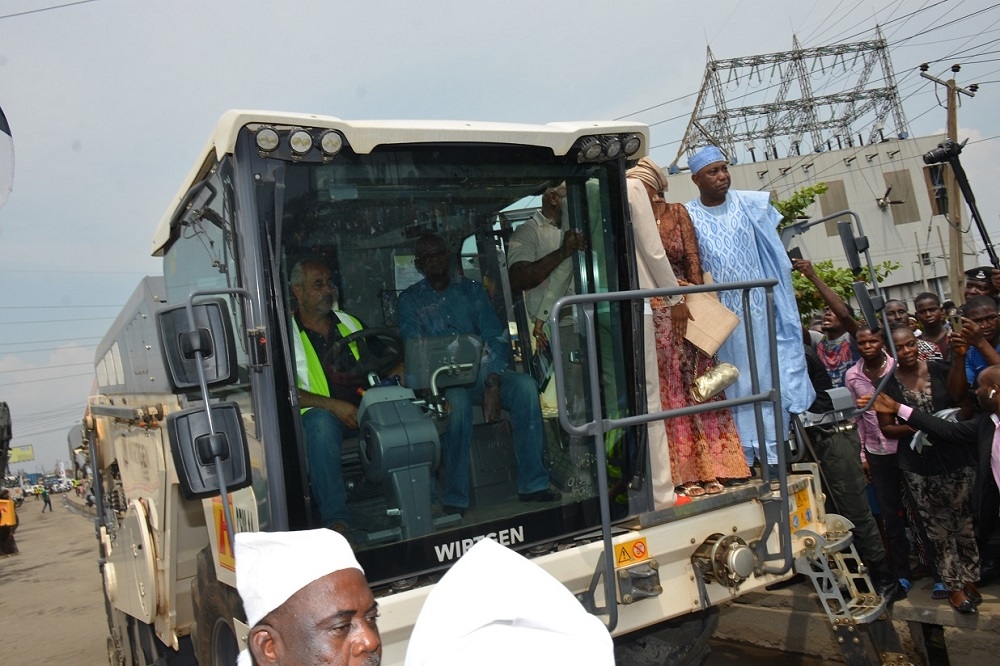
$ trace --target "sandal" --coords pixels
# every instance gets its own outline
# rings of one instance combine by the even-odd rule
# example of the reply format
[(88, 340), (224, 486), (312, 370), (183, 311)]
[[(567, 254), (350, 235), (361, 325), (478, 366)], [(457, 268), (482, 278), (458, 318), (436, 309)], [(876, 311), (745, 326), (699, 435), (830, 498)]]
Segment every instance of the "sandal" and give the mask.
[(692, 497), (698, 497), (703, 495), (706, 493), (705, 489), (696, 483), (688, 483), (676, 486), (675, 490), (677, 494)]
[(722, 484), (717, 481), (710, 481), (702, 484), (702, 488), (703, 488), (706, 494), (711, 495), (718, 494), (723, 492), (724, 488)]
[(949, 592), (946, 586), (943, 583), (939, 582), (934, 584), (931, 593), (931, 598), (937, 600), (941, 600), (949, 598)]

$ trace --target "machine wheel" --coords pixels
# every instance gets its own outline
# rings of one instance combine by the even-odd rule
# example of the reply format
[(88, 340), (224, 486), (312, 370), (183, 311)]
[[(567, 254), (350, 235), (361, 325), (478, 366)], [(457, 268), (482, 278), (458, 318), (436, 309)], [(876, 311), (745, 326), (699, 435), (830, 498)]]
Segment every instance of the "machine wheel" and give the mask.
[(691, 614), (615, 640), (615, 663), (624, 666), (697, 666), (705, 660), (710, 652), (709, 642), (719, 624), (719, 611), (717, 607), (712, 607), (704, 611)]
[(198, 553), (197, 562), (197, 577), (192, 583), (192, 596), (195, 621), (191, 631), (191, 638), (199, 666), (231, 666), (235, 663), (239, 652), (237, 639), (232, 619), (235, 617), (245, 621), (245, 615), (240, 597), (234, 589), (220, 583), (216, 577), (211, 553), (207, 547)]

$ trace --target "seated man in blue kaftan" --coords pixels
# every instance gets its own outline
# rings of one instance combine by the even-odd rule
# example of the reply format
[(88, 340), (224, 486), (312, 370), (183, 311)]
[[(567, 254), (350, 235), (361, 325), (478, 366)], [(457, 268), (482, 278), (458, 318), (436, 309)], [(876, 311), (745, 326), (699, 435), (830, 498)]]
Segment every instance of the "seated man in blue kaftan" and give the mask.
[(518, 464), (517, 488), (520, 500), (547, 502), (560, 499), (560, 493), (549, 489), (549, 475), (543, 464), (543, 438), (541, 407), (536, 383), (530, 376), (510, 370), (511, 352), (507, 331), (497, 317), (485, 291), (478, 283), (460, 276), (452, 278), (445, 242), (436, 235), (426, 234), (417, 241), (415, 252), (415, 266), (425, 278), (402, 292), (398, 300), (399, 330), (405, 340), (452, 334), (475, 334), (481, 338), (485, 349), (476, 382), (473, 386), (447, 388), (444, 393), (451, 410), (450, 426), (442, 436), (442, 457), (444, 473), (442, 505), (446, 512), (463, 514), (469, 505), (470, 487), (470, 453), (472, 437), (472, 404), (481, 404), (486, 422), (498, 422), (501, 406), (509, 411), (514, 433), (515, 451)]
[[(780, 433), (777, 429), (771, 403), (764, 403), (763, 418), (766, 460), (761, 453), (761, 466), (777, 464), (777, 441), (786, 441), (790, 413), (803, 413), (815, 399), (815, 392), (809, 380), (802, 343), (802, 326), (791, 283), (791, 263), (777, 233), (780, 214), (771, 206), (769, 192), (731, 190), (726, 158), (718, 147), (708, 146), (689, 158), (689, 169), (701, 196), (686, 204), (697, 234), (703, 270), (711, 272), (715, 282), (722, 283), (777, 278), (779, 284), (774, 288), (775, 322), (781, 398)], [(726, 393), (733, 399), (752, 395), (748, 348), (743, 321), (745, 314), (751, 317), (761, 393), (771, 388), (771, 364), (765, 291), (753, 288), (750, 293), (749, 313), (742, 312), (742, 293), (738, 291), (721, 291), (722, 303), (740, 316), (741, 322), (718, 351), (719, 361), (733, 363), (739, 370), (739, 380)], [(756, 452), (761, 450), (753, 405), (741, 405), (733, 410), (747, 462), (752, 465)]]

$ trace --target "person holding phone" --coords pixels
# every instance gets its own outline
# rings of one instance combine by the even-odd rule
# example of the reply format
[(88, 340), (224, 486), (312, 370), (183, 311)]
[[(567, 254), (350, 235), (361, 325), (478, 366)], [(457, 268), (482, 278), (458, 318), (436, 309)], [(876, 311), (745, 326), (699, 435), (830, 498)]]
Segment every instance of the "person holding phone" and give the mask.
[(858, 323), (855, 319), (853, 311), (843, 298), (827, 285), (817, 273), (809, 260), (799, 258), (792, 261), (793, 268), (813, 283), (822, 298), (827, 305), (824, 311), (821, 329), (823, 336), (816, 346), (816, 350), (831, 379), (833, 387), (844, 386), (847, 371), (856, 364), (860, 356), (854, 338), (858, 329)]

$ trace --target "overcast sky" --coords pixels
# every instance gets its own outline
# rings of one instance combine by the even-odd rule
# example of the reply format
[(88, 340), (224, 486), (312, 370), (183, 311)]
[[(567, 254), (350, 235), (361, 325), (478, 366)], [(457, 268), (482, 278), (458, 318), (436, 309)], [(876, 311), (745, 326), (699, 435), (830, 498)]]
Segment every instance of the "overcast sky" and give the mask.
[(16, 446), (34, 444), (36, 461), (23, 466), (29, 472), (67, 458), (66, 432), (81, 417), (92, 382), (94, 349), (142, 275), (160, 273), (160, 262), (148, 256), (153, 230), (220, 114), (233, 107), (329, 114), (347, 119), (424, 118), (543, 123), (561, 120), (628, 118), (651, 124), (652, 157), (664, 165), (673, 160), (704, 75), (707, 45), (718, 59), (790, 50), (794, 33), (804, 48), (872, 38), (876, 22), (883, 25), (914, 137), (943, 131), (946, 116), (933, 85), (915, 74), (919, 63), (930, 61), (932, 74), (947, 78), (952, 62), (962, 63), (959, 84), (983, 83), (975, 99), (963, 99), (959, 113), (960, 135), (973, 139), (962, 158), (985, 218), (997, 228), (1000, 131), (1000, 6), (980, 0), (812, 0), (753, 0), (714, 2), (543, 0), (393, 2), (221, 0), (3, 0), (0, 4), (0, 104), (12, 128), (16, 157), (14, 191), (0, 215), (0, 397), (10, 405)]

